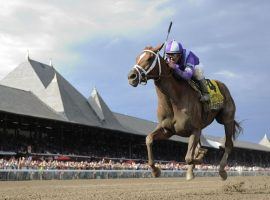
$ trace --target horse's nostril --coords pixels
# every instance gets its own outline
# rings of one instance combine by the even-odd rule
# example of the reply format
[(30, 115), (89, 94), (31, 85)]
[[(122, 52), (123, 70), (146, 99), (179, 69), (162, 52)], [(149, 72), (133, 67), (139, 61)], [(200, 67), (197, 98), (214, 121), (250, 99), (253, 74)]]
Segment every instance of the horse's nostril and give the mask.
[(135, 73), (131, 73), (130, 75), (129, 73), (129, 79), (136, 79), (136, 77), (137, 77)]

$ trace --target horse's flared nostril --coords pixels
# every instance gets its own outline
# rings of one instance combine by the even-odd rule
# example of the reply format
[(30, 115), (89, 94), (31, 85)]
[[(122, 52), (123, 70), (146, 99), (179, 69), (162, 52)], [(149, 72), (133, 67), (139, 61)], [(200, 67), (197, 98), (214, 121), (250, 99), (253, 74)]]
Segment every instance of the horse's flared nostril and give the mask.
[(128, 75), (128, 79), (133, 80), (137, 78), (137, 77), (136, 73), (132, 72), (131, 71)]
[(131, 70), (128, 75), (128, 78), (129, 84), (133, 86), (134, 87), (136, 87), (139, 83), (138, 77), (137, 73), (133, 70)]
[(129, 76), (130, 79), (135, 79), (136, 78), (136, 74), (134, 73)]

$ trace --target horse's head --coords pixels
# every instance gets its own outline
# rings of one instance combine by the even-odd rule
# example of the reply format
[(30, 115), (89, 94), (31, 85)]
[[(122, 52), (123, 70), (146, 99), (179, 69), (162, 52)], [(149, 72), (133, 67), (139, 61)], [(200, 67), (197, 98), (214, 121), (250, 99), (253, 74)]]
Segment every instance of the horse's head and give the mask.
[(161, 67), (159, 51), (163, 47), (163, 43), (154, 48), (152, 47), (146, 47), (143, 51), (136, 59), (136, 63), (128, 75), (129, 84), (135, 87), (139, 84), (146, 84), (148, 79), (157, 79), (160, 77), (161, 73)]

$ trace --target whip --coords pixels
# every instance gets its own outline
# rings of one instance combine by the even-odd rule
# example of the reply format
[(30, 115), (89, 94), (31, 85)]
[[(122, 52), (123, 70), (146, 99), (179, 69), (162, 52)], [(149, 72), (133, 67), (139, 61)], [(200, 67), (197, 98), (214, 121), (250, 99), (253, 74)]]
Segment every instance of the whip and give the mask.
[(164, 43), (165, 48), (164, 46), (163, 59), (165, 56), (165, 50), (168, 38), (169, 35), (171, 30), (172, 25), (172, 21), (171, 21), (168, 29), (166, 39)]

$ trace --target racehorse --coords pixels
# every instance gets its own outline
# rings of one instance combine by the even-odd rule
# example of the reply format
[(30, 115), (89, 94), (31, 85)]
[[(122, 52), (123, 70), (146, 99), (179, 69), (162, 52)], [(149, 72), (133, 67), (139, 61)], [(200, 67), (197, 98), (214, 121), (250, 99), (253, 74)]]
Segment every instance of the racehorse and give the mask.
[(235, 119), (235, 113), (236, 107), (233, 99), (224, 83), (217, 81), (217, 84), (224, 98), (223, 107), (217, 110), (205, 110), (198, 96), (198, 92), (191, 87), (186, 80), (178, 80), (173, 76), (173, 72), (164, 59), (159, 55), (159, 51), (163, 48), (163, 43), (155, 48), (151, 47), (146, 47), (140, 55), (136, 59), (136, 63), (129, 73), (128, 78), (129, 84), (135, 87), (139, 84), (146, 84), (148, 80), (152, 79), (154, 82), (158, 99), (158, 108), (157, 110), (158, 124), (154, 131), (148, 134), (146, 138), (146, 143), (148, 154), (148, 163), (152, 170), (152, 175), (155, 177), (159, 177), (161, 172), (159, 168), (155, 166), (152, 149), (153, 141), (156, 140), (164, 140), (169, 138), (174, 135), (178, 135), (184, 137), (189, 137), (187, 152), (185, 158), (188, 167), (185, 179), (190, 180), (194, 178), (193, 170), (196, 164), (201, 163), (205, 152), (200, 147), (200, 137), (202, 129), (212, 123), (214, 119), (219, 123), (224, 125), (225, 131), (225, 150), (222, 158), (220, 162), (219, 174), (223, 180), (227, 180), (227, 173), (225, 169), (228, 157), (232, 150), (233, 146), (233, 141), (242, 130), (241, 126)]

